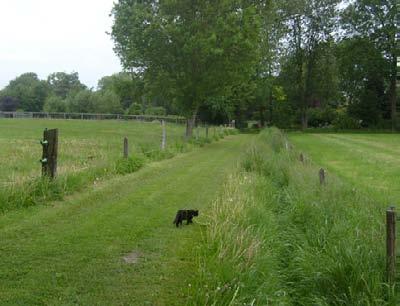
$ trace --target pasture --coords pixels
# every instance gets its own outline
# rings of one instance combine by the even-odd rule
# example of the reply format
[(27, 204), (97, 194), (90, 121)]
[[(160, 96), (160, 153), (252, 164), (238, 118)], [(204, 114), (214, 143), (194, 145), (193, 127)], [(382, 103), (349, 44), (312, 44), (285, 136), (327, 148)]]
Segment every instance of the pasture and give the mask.
[[(42, 152), (42, 148), (39, 142), (42, 138), (44, 128), (59, 128), (59, 148), (58, 173), (62, 175), (76, 173), (95, 168), (109, 168), (116, 160), (122, 156), (123, 137), (128, 137), (130, 153), (143, 155), (143, 151), (148, 151), (159, 149), (162, 135), (162, 129), (159, 121), (146, 123), (142, 122), (108, 120), (104, 121), (90, 120), (59, 120), (1, 119), (0, 124), (0, 187), (19, 183), (41, 175), (41, 166), (39, 162)], [(181, 141), (184, 134), (184, 125), (167, 124), (167, 145), (171, 148)]]
[(371, 196), (381, 204), (387, 206), (399, 203), (400, 199), (400, 134), (319, 134), (289, 133), (289, 139), (299, 151), (302, 151), (307, 156), (316, 164), (324, 167), (330, 172), (343, 178), (367, 194)]

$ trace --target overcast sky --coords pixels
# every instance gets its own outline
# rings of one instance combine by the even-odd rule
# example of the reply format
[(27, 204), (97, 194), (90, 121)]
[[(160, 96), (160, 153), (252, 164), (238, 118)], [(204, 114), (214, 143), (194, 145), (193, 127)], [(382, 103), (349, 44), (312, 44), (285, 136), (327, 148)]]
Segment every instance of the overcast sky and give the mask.
[(70, 72), (74, 71), (78, 72), (82, 82), (90, 87), (96, 87), (98, 79), (105, 75), (109, 75), (121, 70), (119, 60), (113, 52), (113, 44), (110, 38), (105, 32), (110, 32), (112, 21), (109, 15), (113, 5), (113, 0), (0, 0), (0, 89), (7, 85), (10, 80), (25, 72), (36, 72), (40, 78), (46, 78), (49, 73), (61, 71)]

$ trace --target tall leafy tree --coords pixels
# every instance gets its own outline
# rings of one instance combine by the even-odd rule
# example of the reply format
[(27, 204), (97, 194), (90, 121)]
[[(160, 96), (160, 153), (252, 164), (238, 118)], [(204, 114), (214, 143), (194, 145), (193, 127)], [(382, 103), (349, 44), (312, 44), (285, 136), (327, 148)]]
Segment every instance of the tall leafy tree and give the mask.
[(354, 0), (346, 8), (343, 13), (342, 23), (348, 37), (361, 37), (366, 38), (375, 44), (378, 50), (379, 49), (386, 60), (387, 64), (386, 78), (388, 82), (386, 90), (390, 107), (391, 118), (392, 122), (392, 129), (396, 129), (397, 97), (396, 92), (397, 56), (399, 56), (399, 49), (396, 45), (396, 34), (397, 30), (396, 17), (399, 9), (398, 0), (386, 0), (382, 1), (376, 0)]
[(125, 69), (143, 73), (147, 87), (158, 91), (173, 100), (182, 114), (188, 118), (187, 135), (191, 136), (192, 128), (200, 108), (205, 105), (214, 98), (230, 96), (234, 87), (248, 80), (254, 73), (254, 69), (258, 59), (258, 37), (259, 19), (253, 2), (245, 1), (224, 0), (216, 1), (192, 0), (167, 0), (162, 2), (155, 0), (121, 0), (115, 4), (113, 11), (114, 23), (112, 30), (112, 36), (115, 42), (115, 50), (120, 57)]
[(338, 14), (337, 11), (339, 0), (301, 0), (291, 1), (283, 1), (282, 8), (284, 21), (287, 27), (287, 34), (285, 41), (287, 44), (288, 58), (292, 58), (292, 67), (291, 72), (295, 81), (292, 85), (294, 89), (295, 96), (292, 98), (297, 101), (301, 119), (302, 127), (307, 129), (308, 123), (308, 109), (313, 103), (313, 80), (315, 80), (318, 58), (321, 50), (319, 46), (331, 40), (337, 21)]

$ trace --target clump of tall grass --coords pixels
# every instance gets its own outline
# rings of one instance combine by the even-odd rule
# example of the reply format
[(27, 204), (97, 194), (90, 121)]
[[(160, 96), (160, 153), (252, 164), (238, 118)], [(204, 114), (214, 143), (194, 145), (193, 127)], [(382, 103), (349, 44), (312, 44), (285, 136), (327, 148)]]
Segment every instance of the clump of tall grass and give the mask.
[[(302, 163), (298, 160), (298, 153), (292, 149), (285, 136), (278, 129), (268, 129), (261, 133), (242, 158), (242, 172), (226, 186), (222, 197), (216, 202), (211, 211), (202, 248), (206, 251), (199, 253), (199, 272), (201, 285), (196, 285), (192, 291), (196, 302), (219, 305), (276, 305), (280, 303), (302, 305), (383, 305), (392, 303), (388, 297), (388, 288), (385, 282), (385, 231), (383, 219), (385, 209), (366, 195), (328, 172), (326, 185), (319, 185), (318, 168), (310, 162)], [(235, 290), (227, 292), (212, 291), (206, 296), (202, 295), (200, 287), (222, 288), (226, 284)], [(252, 256), (247, 256), (250, 249)]]
[(112, 175), (112, 170), (105, 168), (95, 168), (88, 171), (61, 176), (53, 180), (45, 177), (41, 177), (18, 184), (7, 186), (0, 188), (0, 213), (3, 213), (12, 210), (46, 203), (52, 201), (62, 200), (67, 195), (85, 188), (90, 183), (96, 182), (100, 179)]
[(230, 177), (224, 187), (223, 191), (213, 204), (205, 219), (206, 225), (204, 232), (204, 239), (197, 249), (198, 271), (195, 282), (191, 285), (188, 296), (188, 304), (193, 305), (277, 305), (287, 299), (280, 287), (279, 274), (274, 272), (278, 269), (279, 261), (273, 254), (276, 249), (274, 238), (276, 234), (271, 234), (278, 229), (274, 219), (274, 215), (270, 210), (260, 215), (260, 210), (263, 206), (262, 202), (256, 196), (261, 185), (265, 187), (263, 178), (255, 174), (238, 174)]
[(116, 161), (115, 168), (115, 172), (118, 174), (125, 174), (132, 173), (138, 170), (144, 166), (144, 159), (138, 156), (132, 156), (134, 157), (122, 158), (121, 158)]

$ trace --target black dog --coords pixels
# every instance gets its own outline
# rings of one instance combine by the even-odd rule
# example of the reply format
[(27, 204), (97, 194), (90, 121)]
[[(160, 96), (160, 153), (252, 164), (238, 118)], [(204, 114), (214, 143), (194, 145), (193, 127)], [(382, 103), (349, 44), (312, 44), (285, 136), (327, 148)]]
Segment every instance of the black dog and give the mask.
[(175, 226), (178, 227), (180, 226), (178, 225), (182, 225), (183, 220), (187, 220), (187, 224), (193, 223), (192, 218), (199, 215), (199, 211), (197, 210), (178, 210), (174, 221), (172, 222), (177, 225)]

